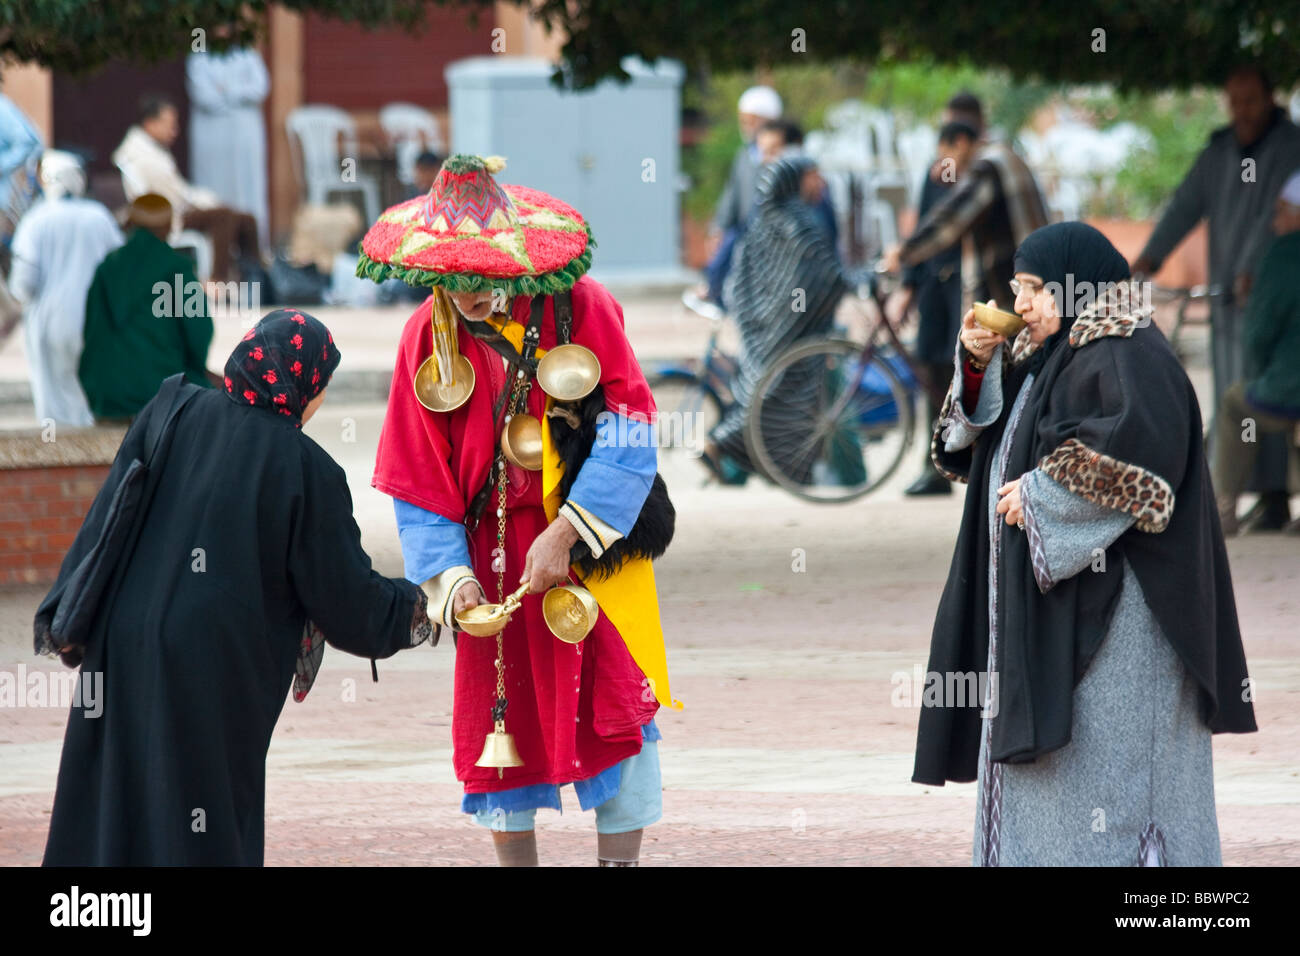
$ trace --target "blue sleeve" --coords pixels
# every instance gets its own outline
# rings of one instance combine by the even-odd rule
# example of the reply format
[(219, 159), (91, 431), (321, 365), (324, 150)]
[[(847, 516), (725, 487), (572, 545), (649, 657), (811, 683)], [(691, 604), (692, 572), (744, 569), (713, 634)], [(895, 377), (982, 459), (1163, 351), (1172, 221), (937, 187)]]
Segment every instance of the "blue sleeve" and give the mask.
[(453, 566), (471, 566), (466, 529), (459, 523), (394, 497), (394, 505), (401, 547), (405, 564), (405, 578), (420, 584)]
[(653, 426), (612, 412), (604, 412), (597, 419), (597, 437), (590, 454), (577, 476), (567, 498), (625, 536), (630, 532), (649, 493), (657, 468), (657, 451)]

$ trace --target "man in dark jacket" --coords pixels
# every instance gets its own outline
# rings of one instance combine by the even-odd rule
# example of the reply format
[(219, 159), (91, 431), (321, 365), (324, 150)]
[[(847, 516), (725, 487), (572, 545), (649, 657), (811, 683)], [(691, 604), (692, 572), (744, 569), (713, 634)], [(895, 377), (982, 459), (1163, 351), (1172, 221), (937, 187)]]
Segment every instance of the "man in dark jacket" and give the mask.
[[(1246, 377), (1243, 331), (1244, 302), (1266, 247), (1273, 240), (1270, 223), (1273, 204), (1285, 180), (1300, 164), (1300, 130), (1274, 101), (1272, 81), (1258, 66), (1242, 65), (1229, 74), (1224, 87), (1232, 123), (1215, 131), (1180, 185), (1143, 250), (1131, 266), (1135, 274), (1154, 274), (1167, 256), (1204, 217), (1209, 223), (1209, 283), (1221, 293), (1211, 300), (1211, 349), (1215, 408), (1219, 406), (1228, 387)], [(1290, 519), (1286, 488), (1287, 450), (1280, 437), (1264, 436), (1250, 490), (1260, 491), (1260, 503), (1242, 524), (1245, 530), (1277, 530)]]
[[(1295, 269), (1300, 260), (1300, 169), (1289, 178), (1277, 200), (1272, 225), (1277, 237), (1263, 256), (1247, 308), (1243, 330), (1243, 343), (1247, 365), (1253, 373), (1250, 378), (1233, 384), (1225, 392), (1215, 423), (1214, 483), (1224, 534), (1232, 534), (1239, 528), (1235, 505), (1260, 451), (1261, 438), (1277, 434), (1285, 443), (1300, 421), (1300, 278)], [(1300, 531), (1299, 520), (1286, 527), (1288, 531)]]

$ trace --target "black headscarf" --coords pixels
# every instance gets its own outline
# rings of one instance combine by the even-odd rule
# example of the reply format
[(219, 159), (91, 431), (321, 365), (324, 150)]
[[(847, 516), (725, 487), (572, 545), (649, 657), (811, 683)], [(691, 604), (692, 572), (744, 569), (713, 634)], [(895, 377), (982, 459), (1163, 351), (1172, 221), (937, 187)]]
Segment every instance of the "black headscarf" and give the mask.
[(1070, 327), (1079, 313), (1078, 305), (1089, 306), (1107, 285), (1123, 282), (1131, 277), (1128, 263), (1100, 231), (1082, 222), (1072, 221), (1048, 225), (1031, 233), (1017, 249), (1014, 259), (1014, 272), (1036, 275), (1043, 280), (1046, 289), (1053, 294), (1061, 321), (1060, 328), (1039, 347), (1024, 367), (1023, 373), (1039, 372), (1059, 344), (1068, 338)]
[(247, 332), (226, 363), (224, 385), (228, 397), (238, 404), (261, 408), (290, 417), (301, 428), (301, 414), (306, 407), (326, 386), (341, 357), (328, 329), (316, 318), (295, 310), (280, 309), (269, 313)]

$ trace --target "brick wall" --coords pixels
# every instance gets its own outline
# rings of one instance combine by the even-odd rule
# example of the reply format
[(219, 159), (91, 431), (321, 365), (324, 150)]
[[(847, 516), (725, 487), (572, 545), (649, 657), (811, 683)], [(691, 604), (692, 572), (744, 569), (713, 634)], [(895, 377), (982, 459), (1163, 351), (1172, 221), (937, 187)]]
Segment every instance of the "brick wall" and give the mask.
[(50, 442), (36, 429), (0, 434), (0, 588), (51, 583), (55, 579), (63, 559), (109, 471), (125, 430), (118, 428), (68, 429)]

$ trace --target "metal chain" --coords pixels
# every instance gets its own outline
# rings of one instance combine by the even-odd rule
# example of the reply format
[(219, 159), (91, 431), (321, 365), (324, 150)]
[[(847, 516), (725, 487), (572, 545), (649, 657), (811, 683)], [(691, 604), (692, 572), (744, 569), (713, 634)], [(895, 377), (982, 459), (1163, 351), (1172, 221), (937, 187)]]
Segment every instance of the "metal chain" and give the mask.
[[(504, 603), (505, 547), (507, 476), (506, 460), (503, 453), (499, 450), (496, 459), (498, 500), (497, 547), (496, 551), (498, 604)], [(495, 733), (505, 733), (504, 720), (507, 704), (504, 676), (504, 628), (496, 634), (496, 697), (492, 711)], [(512, 386), (512, 391), (507, 406), (506, 422), (524, 406), (532, 382), (521, 371)], [(498, 768), (499, 779), (504, 776), (504, 768)]]

